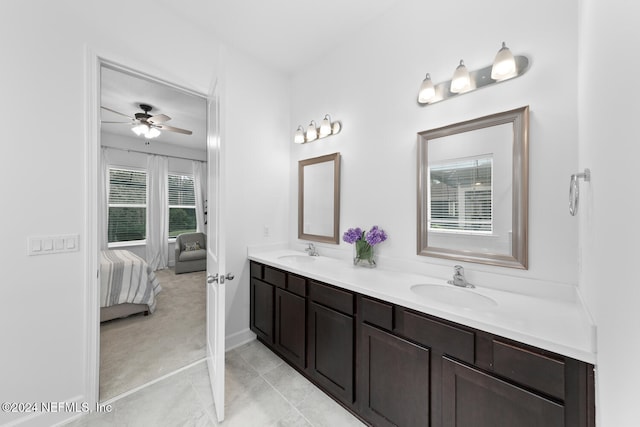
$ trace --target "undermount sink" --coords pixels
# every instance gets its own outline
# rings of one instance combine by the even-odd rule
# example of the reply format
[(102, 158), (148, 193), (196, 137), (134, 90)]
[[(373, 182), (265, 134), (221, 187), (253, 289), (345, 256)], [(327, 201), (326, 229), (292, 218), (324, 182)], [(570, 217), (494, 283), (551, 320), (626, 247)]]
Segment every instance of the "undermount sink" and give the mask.
[(286, 262), (287, 261), (295, 263), (309, 263), (314, 262), (317, 258), (317, 257), (306, 255), (284, 255), (279, 257), (278, 258), (278, 259)]
[(456, 287), (452, 285), (421, 284), (411, 286), (411, 291), (415, 294), (426, 299), (433, 300), (446, 304), (463, 308), (476, 309), (483, 309), (497, 306), (497, 302), (491, 298), (474, 292), (464, 288)]

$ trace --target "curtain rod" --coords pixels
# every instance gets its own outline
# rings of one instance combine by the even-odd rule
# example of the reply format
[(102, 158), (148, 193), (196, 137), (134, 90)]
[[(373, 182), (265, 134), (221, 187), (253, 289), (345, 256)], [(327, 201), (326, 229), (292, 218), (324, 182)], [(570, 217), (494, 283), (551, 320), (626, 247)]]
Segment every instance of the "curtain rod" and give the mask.
[(185, 157), (179, 156), (168, 155), (152, 153), (142, 151), (133, 149), (128, 149), (109, 146), (101, 146), (104, 148), (122, 151), (131, 152), (142, 154), (151, 155), (155, 155), (180, 159), (195, 161), (199, 161), (207, 164), (207, 160), (203, 160)]

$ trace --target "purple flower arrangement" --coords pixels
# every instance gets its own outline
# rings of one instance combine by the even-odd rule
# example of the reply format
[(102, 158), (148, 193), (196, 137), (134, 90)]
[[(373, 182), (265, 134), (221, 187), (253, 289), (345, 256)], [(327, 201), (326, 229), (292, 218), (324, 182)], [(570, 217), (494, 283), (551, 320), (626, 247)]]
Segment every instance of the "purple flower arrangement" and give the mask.
[(375, 267), (375, 264), (373, 246), (374, 246), (385, 241), (388, 237), (384, 230), (381, 229), (377, 226), (373, 226), (368, 232), (364, 232), (361, 228), (349, 228), (343, 235), (343, 239), (346, 243), (355, 244), (354, 265), (364, 265), (370, 267)]

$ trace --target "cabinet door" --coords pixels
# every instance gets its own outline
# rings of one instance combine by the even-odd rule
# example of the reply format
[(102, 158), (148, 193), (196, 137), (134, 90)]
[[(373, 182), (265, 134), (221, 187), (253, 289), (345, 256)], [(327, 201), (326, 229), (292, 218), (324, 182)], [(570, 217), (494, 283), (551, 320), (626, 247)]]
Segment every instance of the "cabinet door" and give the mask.
[(260, 338), (268, 344), (273, 344), (274, 340), (274, 286), (257, 279), (252, 278), (250, 282), (250, 329)]
[(430, 354), (429, 350), (366, 324), (362, 324), (360, 330), (358, 398), (362, 415), (375, 426), (429, 426), (429, 412)]
[(282, 356), (286, 358), (291, 362), (304, 370), (306, 363), (305, 343), (306, 331), (306, 308), (305, 299), (290, 292), (277, 288), (275, 291), (276, 302), (275, 311), (276, 315), (275, 322), (275, 346)]
[(523, 427), (559, 427), (564, 426), (564, 407), (557, 403), (501, 380), (476, 369), (445, 357), (442, 364), (443, 368), (443, 396), (442, 400), (443, 412), (443, 427), (464, 427), (468, 426), (483, 427), (510, 427), (514, 426)]
[(349, 405), (353, 405), (354, 399), (354, 321), (352, 317), (313, 302), (309, 302), (309, 318), (308, 341), (309, 361), (308, 372), (319, 384), (323, 386), (333, 395)]

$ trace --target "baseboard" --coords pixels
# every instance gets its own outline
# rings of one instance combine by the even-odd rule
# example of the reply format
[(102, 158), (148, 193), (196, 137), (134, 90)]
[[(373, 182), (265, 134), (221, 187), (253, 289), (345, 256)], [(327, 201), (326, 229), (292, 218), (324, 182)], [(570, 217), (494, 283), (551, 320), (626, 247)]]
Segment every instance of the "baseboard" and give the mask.
[(232, 350), (240, 346), (256, 339), (256, 335), (248, 328), (247, 329), (240, 331), (230, 335), (227, 335), (225, 339), (225, 347), (226, 351)]

